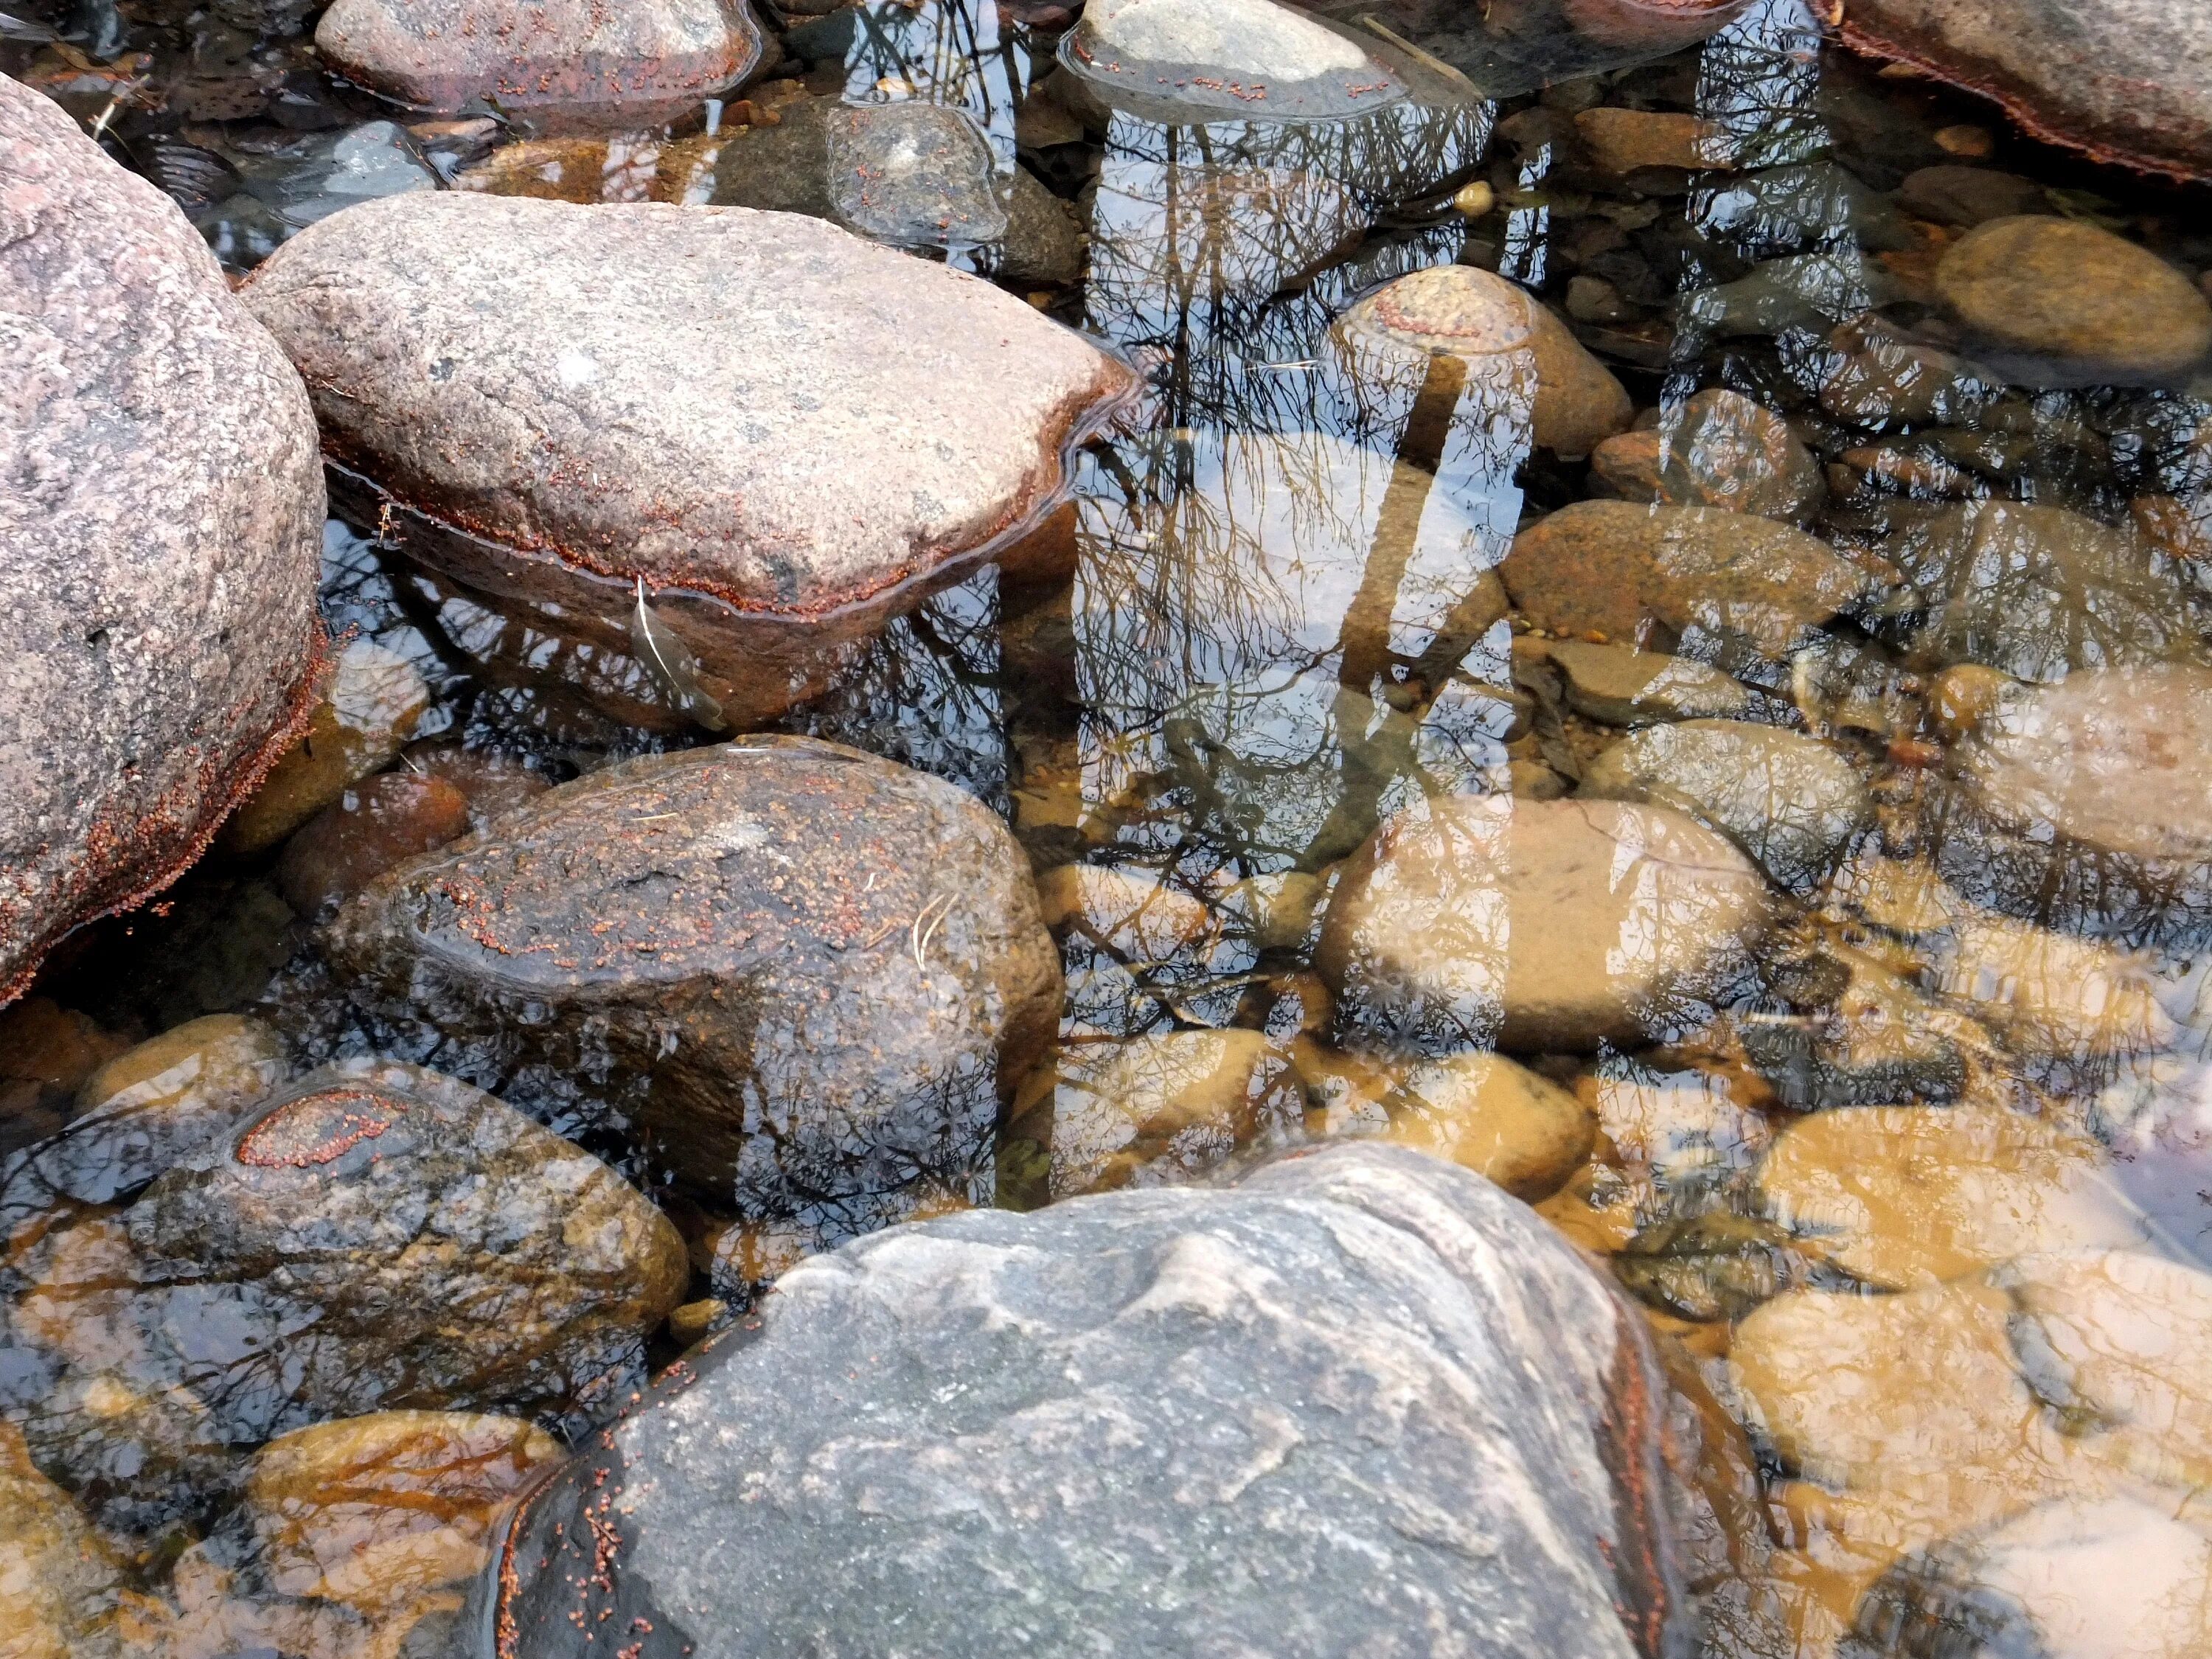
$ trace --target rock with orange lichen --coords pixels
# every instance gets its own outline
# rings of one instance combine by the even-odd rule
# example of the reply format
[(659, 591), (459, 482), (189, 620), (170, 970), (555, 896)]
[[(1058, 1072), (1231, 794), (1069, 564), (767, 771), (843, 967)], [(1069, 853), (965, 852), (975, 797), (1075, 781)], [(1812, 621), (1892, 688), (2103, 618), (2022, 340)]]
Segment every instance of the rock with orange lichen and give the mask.
[(399, 1021), (429, 1021), (461, 1054), (517, 1078), (506, 1091), (520, 1104), (639, 1134), (652, 1161), (744, 1221), (800, 1220), (830, 1243), (903, 1218), (924, 1190), (949, 1190), (988, 1202), (992, 1137), (1003, 1105), (1055, 1033), (1063, 992), (1059, 957), (1042, 921), (1026, 857), (994, 815), (954, 785), (851, 750), (806, 738), (757, 738), (614, 765), (541, 796), (471, 841), (392, 869), (342, 911), (323, 936), (326, 951), (367, 1010)]
[(630, 202), (593, 206), (454, 191), (386, 198), (312, 226), (258, 269), (244, 296), (307, 376), (328, 452), (351, 479), (340, 489), (409, 551), (507, 609), (557, 618), (558, 634), (643, 659), (639, 636), (663, 641), (659, 676), (738, 729), (765, 723), (825, 686), (841, 653), (980, 561), (1061, 568), (1072, 559), (1064, 450), (1133, 379), (1094, 345), (988, 283), (870, 244), (811, 217), (744, 209)]
[(585, 1659), (622, 1629), (643, 1659), (820, 1653), (1367, 1656), (1611, 1659), (1690, 1651), (1697, 1617), (1686, 1581), (1697, 1565), (1659, 1448), (1673, 1402), (1638, 1316), (1535, 1215), (1475, 1173), (1407, 1148), (1360, 1143), (1273, 1162), (1229, 1185), (1113, 1192), (1021, 1214), (985, 1208), (880, 1233), (791, 1267), (748, 1323), (696, 1349), (650, 1398), (522, 1503), (504, 1559), (478, 1578), (464, 1628), (486, 1632), (471, 1655)]
[(0, 315), (7, 318), (0, 452), (0, 999), (20, 993), (44, 951), (82, 921), (129, 905), (173, 880), (289, 741), (304, 711), (321, 638), (315, 603), (325, 497), (314, 424), (297, 374), (232, 295), (206, 246), (172, 201), (111, 161), (55, 103), (0, 76)]
[[(308, 1418), (402, 1407), (514, 1409), (549, 1414), (606, 1410), (641, 1375), (645, 1338), (680, 1300), (688, 1281), (683, 1243), (666, 1218), (610, 1168), (495, 1099), (449, 1078), (393, 1062), (354, 1061), (315, 1074), (289, 1089), (220, 1148), (163, 1176), (122, 1218), (143, 1285), (166, 1292), (173, 1310), (153, 1322), (152, 1346), (184, 1341), (202, 1394), (256, 1439)], [(232, 1318), (195, 1333), (188, 1318), (229, 1307)], [(234, 1351), (210, 1364), (228, 1336)]]

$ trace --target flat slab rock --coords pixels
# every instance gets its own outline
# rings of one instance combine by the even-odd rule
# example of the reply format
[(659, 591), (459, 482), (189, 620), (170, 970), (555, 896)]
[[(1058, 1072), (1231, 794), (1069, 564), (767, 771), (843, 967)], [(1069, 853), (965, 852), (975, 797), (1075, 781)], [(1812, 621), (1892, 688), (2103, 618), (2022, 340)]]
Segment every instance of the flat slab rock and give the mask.
[(1025, 1215), (981, 1210), (874, 1236), (787, 1273), (757, 1322), (695, 1351), (670, 1383), (530, 1500), (474, 1595), (465, 1652), (555, 1658), (605, 1651), (597, 1632), (621, 1630), (641, 1659), (724, 1659), (801, 1652), (1012, 1654), (1529, 1655), (1630, 1659), (1685, 1639), (1646, 1410), (1662, 1389), (1634, 1318), (1563, 1240), (1480, 1176), (1411, 1150), (1360, 1145), (1267, 1165), (1232, 1187), (1111, 1194)]
[(1942, 78), (1996, 98), (2021, 125), (2042, 138), (2148, 170), (2187, 178), (2212, 178), (2212, 9), (2172, 0), (1846, 0), (1842, 8), (1844, 39), (1859, 51), (1917, 64)]
[(313, 421), (297, 374), (231, 294), (206, 246), (168, 198), (115, 164), (52, 101), (0, 76), (0, 380), (9, 389), (0, 416), (0, 1000), (20, 989), (45, 950), (77, 925), (158, 890), (195, 858), (228, 809), (256, 783), (302, 723), (320, 635), (315, 606), (325, 500)]
[(427, 1018), (457, 1042), (485, 1041), (532, 1066), (549, 1088), (592, 1087), (650, 1133), (661, 1163), (749, 1219), (805, 1218), (835, 1242), (908, 1213), (917, 1179), (933, 1176), (962, 1191), (988, 1169), (991, 1133), (1004, 1101), (1056, 1031), (1062, 990), (1058, 953), (1041, 920), (1028, 860), (999, 820), (957, 786), (848, 749), (807, 739), (758, 738), (616, 765), (545, 793), (473, 841), (404, 863), (374, 883), (326, 930), (325, 949), (362, 994), (404, 1018)]
[(1007, 545), (1038, 523), (1064, 490), (1063, 447), (1096, 408), (1132, 384), (1127, 368), (988, 283), (872, 245), (811, 217), (741, 209), (635, 204), (596, 206), (439, 191), (374, 202), (309, 228), (262, 266), (244, 295), (310, 382), (327, 451), (408, 507), (467, 533), (408, 547), (483, 592), (548, 605), (626, 650), (634, 581), (641, 579), (659, 617), (701, 659), (701, 683), (735, 720), (774, 716), (806, 689), (789, 655), (830, 632), (858, 634), (961, 556)]
[(422, 109), (453, 112), (474, 102), (490, 102), (503, 110), (644, 122), (655, 114), (671, 114), (738, 85), (762, 62), (763, 35), (745, 0), (625, 0), (618, 6), (596, 0), (335, 0), (316, 27), (314, 44), (337, 72), (396, 100)]

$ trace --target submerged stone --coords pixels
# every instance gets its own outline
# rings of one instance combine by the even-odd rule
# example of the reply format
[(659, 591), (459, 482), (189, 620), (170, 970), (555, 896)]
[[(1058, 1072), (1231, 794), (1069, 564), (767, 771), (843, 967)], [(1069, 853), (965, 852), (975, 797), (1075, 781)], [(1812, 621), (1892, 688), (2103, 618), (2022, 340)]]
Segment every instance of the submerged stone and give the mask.
[(835, 1241), (900, 1218), (924, 1176), (963, 1192), (988, 1176), (988, 1142), (1000, 1108), (1054, 1035), (1062, 994), (1058, 955), (1041, 921), (1027, 860), (998, 819), (955, 785), (849, 750), (804, 738), (758, 738), (613, 765), (539, 797), (471, 841), (393, 869), (340, 913), (325, 934), (327, 951), (364, 1000), (407, 1018), (428, 1018), (459, 1042), (499, 1040), (528, 1064), (532, 1088), (581, 1110), (617, 1109), (649, 1137), (655, 1161), (748, 1220), (803, 1218)]
[(328, 447), (388, 494), (404, 544), (480, 591), (561, 611), (563, 631), (626, 652), (641, 580), (654, 619), (695, 653), (699, 685), (733, 725), (759, 722), (823, 685), (832, 647), (871, 635), (969, 556), (1059, 557), (1046, 515), (1064, 484), (1060, 448), (1102, 403), (1130, 384), (1127, 369), (1006, 293), (793, 215), (639, 204), (594, 207), (443, 192), (375, 203), (305, 232), (256, 274), (248, 300), (316, 384)]
[(347, 77), (404, 105), (446, 112), (482, 104), (535, 118), (568, 116), (604, 125), (649, 126), (739, 83), (762, 61), (763, 36), (745, 0), (628, 0), (617, 9), (585, 0), (336, 0), (317, 24), (314, 44), (327, 63)]
[(1597, 645), (1578, 641), (1549, 642), (1546, 655), (1565, 675), (1567, 698), (1576, 712), (1606, 725), (1635, 726), (1667, 720), (1735, 718), (1750, 713), (1753, 697), (1745, 686), (1707, 665), (1659, 653), (1638, 651), (1628, 646)]
[(2169, 661), (2212, 661), (2203, 637), (2212, 611), (2168, 567), (2161, 566), (2142, 538), (2055, 506), (1989, 501), (1948, 507), (1889, 540), (1884, 550), (1928, 613), (1911, 641), (1917, 660), (1932, 665), (1972, 660), (2023, 680), (2050, 682), (2083, 669), (2142, 667)]
[(19, 995), (45, 951), (76, 926), (157, 892), (197, 858), (222, 817), (289, 744), (303, 719), (321, 641), (315, 600), (325, 501), (312, 417), (297, 375), (231, 294), (212, 258), (172, 201), (112, 163), (55, 103), (0, 76), (0, 311), (22, 319), (12, 337), (9, 414), (0, 424), (0, 474), (11, 481), (0, 506), (0, 657), (9, 665), (0, 823), (0, 998)]
[(745, 1338), (723, 1338), (522, 1509), (504, 1571), (480, 1578), (470, 1615), (544, 1659), (599, 1651), (586, 1634), (626, 1627), (701, 1659), (780, 1653), (811, 1641), (843, 1651), (1176, 1653), (1224, 1644), (1254, 1653), (1429, 1654), (1439, 1621), (1470, 1659), (1543, 1651), (1626, 1659), (1687, 1637), (1652, 1434), (1665, 1395), (1638, 1322), (1565, 1242), (1487, 1182), (1412, 1151), (1364, 1145), (1273, 1163), (1229, 1188), (1109, 1194), (1026, 1215), (981, 1210), (873, 1237), (785, 1273)]
[(1805, 518), (1824, 493), (1820, 466), (1782, 417), (1735, 392), (1714, 388), (1698, 394), (1681, 406), (1663, 410), (1656, 426), (1610, 438), (1597, 447), (1591, 458), (1595, 478), (1604, 492), (1627, 501), (1714, 508), (1795, 521)]
[(1456, 798), (1420, 803), (1389, 820), (1350, 861), (1329, 906), (1316, 963), (1339, 997), (1340, 1022), (1373, 1038), (1435, 1054), (1470, 1048), (1544, 1052), (1652, 1042), (1698, 1026), (1737, 988), (1768, 918), (1768, 890), (1757, 872), (1725, 838), (1668, 809), (1598, 801)]
[(1418, 389), (1425, 377), (1426, 357), (1453, 357), (1466, 364), (1474, 396), (1499, 407), (1524, 410), (1534, 444), (1577, 459), (1629, 424), (1634, 407), (1619, 380), (1594, 357), (1548, 307), (1512, 282), (1470, 266), (1452, 264), (1413, 272), (1362, 299), (1340, 317), (1334, 331), (1351, 355), (1353, 374), (1402, 380)]
[(1718, 655), (1721, 665), (1783, 657), (1807, 639), (1812, 629), (1867, 593), (1871, 580), (1812, 536), (1764, 518), (1697, 507), (1649, 507), (1620, 501), (1587, 501), (1563, 508), (1521, 532), (1498, 572), (1516, 605), (1537, 625), (1565, 634), (1601, 634), (1607, 641), (1654, 650), (1688, 647), (1686, 655)]
[[(1936, 276), (1941, 298), (1987, 350), (2051, 363), (2070, 376), (2092, 381), (2156, 380), (2179, 375), (2212, 352), (2212, 301), (2179, 271), (2148, 251), (2097, 227), (2055, 216), (2032, 216), (1987, 222), (1948, 250)], [(2208, 29), (2204, 46), (2212, 58), (2212, 29)]]
[[(161, 1176), (124, 1218), (147, 1282), (173, 1286), (165, 1318), (191, 1343), (191, 1300), (234, 1304), (246, 1332), (240, 1353), (210, 1379), (228, 1409), (289, 1417), (288, 1405), (322, 1417), (399, 1407), (511, 1408), (553, 1413), (602, 1410), (639, 1374), (644, 1339), (680, 1300), (688, 1278), (681, 1238), (650, 1202), (596, 1158), (465, 1084), (415, 1067), (364, 1060), (313, 1073), (286, 1091), (222, 1148)], [(257, 1379), (254, 1351), (280, 1336), (286, 1362), (281, 1375)]]
[(2212, 22), (2200, 9), (2158, 0), (1854, 0), (1844, 18), (1844, 40), (1863, 52), (1915, 63), (1944, 78), (1994, 96), (2035, 136), (2129, 165), (2190, 178), (2212, 174)]
[(1536, 1203), (1557, 1191), (1589, 1157), (1597, 1129), (1595, 1117), (1578, 1098), (1536, 1073), (1495, 1054), (1452, 1054), (1419, 1065), (1407, 1073), (1396, 1097), (1393, 1138), (1443, 1157), (1477, 1172), (1525, 1202)]
[(1873, 801), (1856, 768), (1835, 748), (1799, 732), (1737, 720), (1698, 720), (1647, 727), (1602, 752), (1586, 769), (1580, 793), (1586, 797), (1648, 802), (1681, 810), (1731, 836), (1782, 886), (1804, 894), (1819, 884), (1874, 818)]
[(124, 1561), (61, 1491), (33, 1466), (19, 1430), (0, 1421), (0, 1627), (9, 1659), (108, 1659), (121, 1653), (120, 1627), (129, 1580)]

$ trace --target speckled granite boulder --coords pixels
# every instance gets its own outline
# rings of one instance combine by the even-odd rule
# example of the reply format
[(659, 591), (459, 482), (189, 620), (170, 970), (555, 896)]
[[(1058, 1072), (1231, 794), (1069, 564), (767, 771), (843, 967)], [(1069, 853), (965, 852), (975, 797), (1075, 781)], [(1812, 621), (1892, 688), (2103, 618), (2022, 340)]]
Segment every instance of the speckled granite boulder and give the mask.
[(821, 1653), (1364, 1656), (1624, 1659), (1685, 1651), (1691, 1637), (1652, 1431), (1664, 1390), (1636, 1320), (1562, 1239), (1480, 1176), (1413, 1151), (1367, 1145), (1271, 1164), (1232, 1187), (1109, 1194), (1030, 1213), (980, 1211), (875, 1236), (785, 1273), (758, 1322), (697, 1352), (652, 1400), (532, 1498), (475, 1594), (468, 1653), (581, 1658), (621, 1630), (645, 1659)]
[(763, 36), (745, 0), (335, 0), (317, 25), (314, 43), (333, 70), (411, 107), (451, 112), (477, 100), (533, 117), (647, 126), (737, 85), (762, 62)]
[(80, 923), (157, 891), (195, 858), (230, 806), (257, 782), (304, 720), (319, 638), (315, 605), (325, 499), (313, 419), (298, 379), (264, 331), (234, 302), (208, 249), (171, 200), (112, 162), (56, 105), (3, 76), (0, 80), (0, 1000), (19, 992), (44, 951)]
[(2212, 177), (2212, 9), (2170, 0), (1846, 0), (1841, 7), (1844, 39), (1861, 51), (1917, 64), (1942, 78), (1994, 96), (2025, 127), (2044, 138), (2139, 167), (2184, 177)]
[(641, 579), (659, 620), (699, 659), (698, 682), (734, 725), (769, 720), (823, 685), (832, 644), (872, 633), (891, 613), (985, 553), (1052, 556), (1052, 509), (1065, 488), (1062, 448), (1097, 406), (1131, 383), (1126, 368), (990, 283), (864, 242), (816, 219), (750, 210), (644, 204), (593, 206), (441, 191), (374, 203), (311, 228), (262, 266), (245, 295), (308, 379), (331, 455), (390, 493), (408, 550), (488, 594), (559, 612), (561, 630), (629, 652), (635, 582)]
[(331, 957), (398, 1018), (427, 1018), (458, 1043), (488, 1042), (495, 1066), (534, 1067), (546, 1091), (591, 1090), (630, 1115), (664, 1165), (747, 1219), (801, 1220), (834, 1243), (905, 1215), (927, 1182), (987, 1200), (990, 1142), (1001, 1104), (1055, 1033), (1062, 991), (1058, 955), (1040, 917), (1027, 859), (998, 819), (954, 785), (854, 750), (808, 739), (758, 738), (614, 766), (543, 795), (477, 839), (390, 871), (341, 914), (326, 935)]

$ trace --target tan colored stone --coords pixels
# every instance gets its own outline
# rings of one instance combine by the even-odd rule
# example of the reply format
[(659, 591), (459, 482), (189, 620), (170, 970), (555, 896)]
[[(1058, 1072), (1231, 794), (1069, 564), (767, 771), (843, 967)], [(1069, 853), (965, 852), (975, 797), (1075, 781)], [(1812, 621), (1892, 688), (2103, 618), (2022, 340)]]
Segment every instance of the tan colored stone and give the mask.
[(1936, 282), (1941, 297), (1975, 335), (2008, 350), (2056, 360), (2088, 373), (2156, 378), (2185, 370), (2212, 351), (2212, 303), (2182, 274), (2145, 249), (2083, 221), (2029, 215), (1990, 222), (1970, 232), (1944, 254)]
[[(1527, 400), (1534, 443), (1570, 459), (1589, 454), (1598, 443), (1628, 427), (1634, 408), (1625, 389), (1548, 308), (1511, 282), (1471, 266), (1449, 264), (1417, 271), (1392, 282), (1352, 307), (1337, 321), (1336, 334), (1352, 352), (1356, 371), (1406, 379), (1417, 388), (1422, 377), (1406, 370), (1431, 355), (1457, 357), (1490, 398), (1507, 404)], [(1533, 391), (1524, 378), (1533, 372)]]
[(1825, 621), (1865, 591), (1869, 579), (1812, 536), (1767, 519), (1705, 508), (1647, 506), (1621, 501), (1585, 501), (1559, 510), (1520, 533), (1498, 572), (1516, 606), (1537, 626), (1568, 635), (1599, 635), (1607, 642), (1662, 650), (1695, 639), (1719, 647), (1724, 668), (1730, 651), (1778, 659), (1799, 645), (1814, 625)]
[(1295, 1135), (1303, 1130), (1307, 1099), (1297, 1069), (1287, 1053), (1255, 1030), (1182, 1030), (1129, 1039), (1064, 1045), (1056, 1064), (1034, 1072), (1015, 1098), (1006, 1133), (1048, 1154), (1050, 1194), (1054, 1197), (1127, 1185), (1154, 1185), (1199, 1174), (1257, 1139)]
[(1607, 493), (1631, 501), (1716, 508), (1788, 520), (1801, 519), (1816, 504), (1824, 489), (1820, 465), (1781, 416), (1736, 392), (1715, 387), (1662, 410), (1656, 425), (1611, 438), (1597, 447), (1591, 458), (1594, 480)]
[(1419, 804), (1387, 823), (1351, 860), (1329, 909), (1315, 964), (1338, 994), (1340, 1019), (1386, 1042), (1436, 1053), (1497, 1047), (1515, 1052), (1568, 1052), (1667, 1039), (1708, 1021), (1712, 1003), (1735, 984), (1771, 914), (1766, 883), (1729, 842), (1668, 809), (1598, 801), (1445, 798)]
[(1568, 700), (1577, 712), (1604, 724), (1629, 726), (1668, 720), (1735, 718), (1749, 712), (1753, 699), (1747, 689), (1708, 665), (1659, 653), (1638, 651), (1632, 647), (1564, 641), (1551, 645), (1548, 656), (1565, 672)]
[(1219, 930), (1216, 916), (1203, 901), (1143, 870), (1094, 865), (1069, 865), (1048, 871), (1036, 878), (1040, 908), (1046, 926), (1059, 934), (1073, 928), (1133, 963), (1163, 963), (1201, 948)]
[(2178, 1029), (2157, 1000), (2155, 984), (2143, 959), (2087, 939), (2049, 931), (1983, 911), (1961, 911), (1942, 957), (1937, 988), (1944, 993), (1978, 1005), (1983, 1018), (2004, 1028), (2014, 1049), (2082, 1060), (2160, 1051), (2174, 1042)]
[(1600, 106), (1577, 113), (1575, 126), (1591, 160), (1601, 172), (1617, 177), (1649, 167), (1692, 170), (1734, 167), (1734, 143), (1729, 134), (1711, 122), (1697, 116)]
[(2021, 683), (1996, 669), (1972, 663), (1954, 665), (1936, 679), (1929, 704), (1946, 739), (1957, 744), (1971, 735), (1988, 716), (2000, 708), (2006, 696), (2018, 692)]
[(283, 1048), (276, 1031), (262, 1021), (246, 1016), (217, 1014), (187, 1022), (132, 1048), (106, 1064), (84, 1081), (76, 1099), (82, 1111), (149, 1107), (168, 1111), (183, 1103), (220, 1097), (243, 1101), (264, 1091), (276, 1082), (283, 1071)]
[(1843, 1108), (1816, 1114), (1784, 1130), (1759, 1166), (1756, 1181), (1764, 1201), (1798, 1237), (1805, 1252), (1874, 1285), (1900, 1288), (1955, 1279), (2021, 1255), (2078, 1248), (2137, 1245), (2145, 1237), (2143, 1218), (2103, 1176), (2104, 1157), (2099, 1146), (2031, 1118), (1995, 1108)]
[(123, 1563), (62, 1491), (33, 1465), (21, 1433), (12, 1423), (0, 1422), (0, 1659), (99, 1659), (116, 1652), (114, 1635), (125, 1581)]
[(95, 1021), (79, 1011), (64, 1008), (49, 997), (33, 997), (0, 1011), (0, 1077), (31, 1082), (50, 1089), (74, 1090), (127, 1044), (127, 1039), (102, 1030)]
[(428, 1590), (467, 1580), (483, 1567), (497, 1516), (540, 1468), (566, 1455), (558, 1440), (526, 1423), (509, 1417), (396, 1410), (325, 1423), (284, 1435), (260, 1449), (245, 1474), (246, 1504), (273, 1589), (287, 1595), (343, 1601), (371, 1613), (395, 1608)]
[(1575, 1096), (1524, 1067), (1494, 1054), (1468, 1053), (1423, 1063), (1405, 1077), (1391, 1138), (1427, 1150), (1474, 1170), (1524, 1201), (1535, 1202), (1556, 1192), (1590, 1155), (1596, 1127), (1593, 1115)]
[(428, 690), (420, 672), (407, 659), (368, 640), (356, 640), (341, 653), (324, 699), (314, 709), (307, 732), (275, 766), (255, 794), (242, 805), (222, 833), (222, 848), (234, 855), (249, 856), (274, 846), (340, 797), (348, 786), (391, 763), (429, 702)]
[(1308, 1127), (1322, 1135), (1359, 1135), (1387, 1133), (1392, 1125), (1389, 1106), (1402, 1085), (1407, 1066), (1383, 1058), (1337, 1048), (1309, 1033), (1294, 1038), (1287, 1047), (1309, 1096)]

